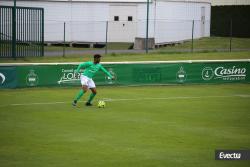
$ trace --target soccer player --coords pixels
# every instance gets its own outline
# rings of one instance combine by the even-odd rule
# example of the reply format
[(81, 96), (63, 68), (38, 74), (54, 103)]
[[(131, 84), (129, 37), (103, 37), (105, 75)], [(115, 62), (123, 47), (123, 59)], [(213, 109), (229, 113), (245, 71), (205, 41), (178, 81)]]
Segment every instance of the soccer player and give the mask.
[(86, 93), (89, 88), (92, 92), (89, 97), (88, 101), (86, 102), (86, 106), (92, 106), (91, 102), (93, 100), (97, 93), (95, 84), (93, 80), (92, 79), (97, 72), (101, 69), (104, 73), (112, 79), (114, 79), (114, 76), (113, 76), (100, 64), (101, 56), (102, 55), (96, 54), (94, 56), (94, 60), (92, 63), (91, 61), (79, 64), (78, 68), (77, 68), (76, 72), (79, 73), (80, 69), (83, 68), (84, 68), (84, 70), (80, 77), (82, 88), (77, 95), (72, 104), (74, 106), (76, 106), (78, 100)]

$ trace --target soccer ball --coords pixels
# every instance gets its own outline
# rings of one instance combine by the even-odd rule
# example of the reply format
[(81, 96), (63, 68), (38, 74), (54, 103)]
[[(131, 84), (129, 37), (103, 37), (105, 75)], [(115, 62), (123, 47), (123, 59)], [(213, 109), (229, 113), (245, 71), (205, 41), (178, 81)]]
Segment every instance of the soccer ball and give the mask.
[(98, 107), (100, 108), (104, 108), (106, 104), (105, 101), (98, 101)]

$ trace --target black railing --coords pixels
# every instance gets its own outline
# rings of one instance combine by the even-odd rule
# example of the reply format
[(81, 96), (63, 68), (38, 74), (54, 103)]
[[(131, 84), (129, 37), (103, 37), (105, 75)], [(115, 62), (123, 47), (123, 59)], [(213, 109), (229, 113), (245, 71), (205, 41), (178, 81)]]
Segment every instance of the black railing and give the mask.
[[(43, 8), (18, 7), (16, 7), (16, 12), (13, 12), (14, 8), (10, 6), (0, 6), (0, 58), (8, 57), (12, 57), (14, 58), (18, 57), (35, 56), (44, 56), (44, 12)], [(16, 14), (16, 17), (13, 17), (13, 13), (17, 13)], [(16, 19), (15, 23), (13, 18), (17, 18)], [(13, 38), (14, 35), (17, 38)]]

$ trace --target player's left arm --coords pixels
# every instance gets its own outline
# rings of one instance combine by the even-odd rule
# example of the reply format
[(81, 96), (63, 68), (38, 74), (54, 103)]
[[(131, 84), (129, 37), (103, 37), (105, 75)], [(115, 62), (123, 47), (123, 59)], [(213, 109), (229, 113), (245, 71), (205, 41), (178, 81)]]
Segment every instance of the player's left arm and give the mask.
[(102, 66), (99, 68), (108, 76), (112, 79), (114, 79), (114, 76), (111, 75), (110, 72), (109, 72)]

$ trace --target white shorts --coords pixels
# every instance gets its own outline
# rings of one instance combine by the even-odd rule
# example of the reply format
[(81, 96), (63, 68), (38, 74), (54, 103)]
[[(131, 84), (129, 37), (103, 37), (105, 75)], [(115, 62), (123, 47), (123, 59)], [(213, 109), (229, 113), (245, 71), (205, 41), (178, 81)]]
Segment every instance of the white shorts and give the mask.
[(86, 77), (88, 76), (81, 75), (80, 79), (81, 81), (81, 85), (84, 85), (88, 87), (89, 88), (95, 88), (96, 87), (94, 81), (90, 78)]

